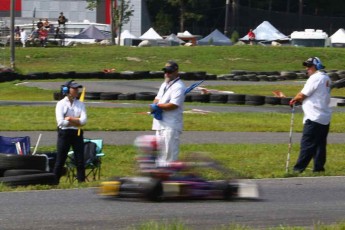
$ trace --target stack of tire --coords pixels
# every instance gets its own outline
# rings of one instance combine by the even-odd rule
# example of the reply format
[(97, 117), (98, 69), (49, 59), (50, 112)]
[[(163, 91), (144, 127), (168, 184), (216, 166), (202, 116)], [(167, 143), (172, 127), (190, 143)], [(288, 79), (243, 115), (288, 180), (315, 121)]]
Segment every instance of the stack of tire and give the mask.
[(0, 153), (0, 183), (3, 183), (8, 186), (16, 186), (41, 185), (53, 185), (55, 181), (55, 177), (53, 173), (47, 171), (48, 159), (46, 155), (26, 155), (6, 154)]

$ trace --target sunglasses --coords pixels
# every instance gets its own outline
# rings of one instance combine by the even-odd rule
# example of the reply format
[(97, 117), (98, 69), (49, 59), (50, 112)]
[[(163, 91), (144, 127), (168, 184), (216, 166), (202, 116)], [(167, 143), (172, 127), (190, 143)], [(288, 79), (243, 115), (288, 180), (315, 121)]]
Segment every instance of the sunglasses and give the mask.
[(170, 74), (176, 72), (174, 71), (168, 70), (164, 70), (164, 73), (166, 73)]

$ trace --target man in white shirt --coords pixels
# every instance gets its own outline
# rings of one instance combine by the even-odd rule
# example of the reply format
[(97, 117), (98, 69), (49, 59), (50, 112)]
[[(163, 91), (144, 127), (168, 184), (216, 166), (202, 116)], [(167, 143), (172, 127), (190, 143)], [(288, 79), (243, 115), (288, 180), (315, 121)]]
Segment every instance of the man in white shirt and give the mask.
[(26, 31), (25, 31), (23, 27), (20, 32), (20, 40), (22, 44), (23, 48), (26, 47), (26, 42), (28, 38)]
[(160, 87), (158, 93), (153, 102), (150, 106), (151, 112), (161, 111), (161, 114), (153, 120), (152, 130), (156, 130), (156, 135), (162, 140), (163, 144), (162, 152), (157, 161), (163, 165), (168, 162), (177, 161), (179, 153), (180, 137), (183, 127), (183, 108), (186, 88), (179, 76), (179, 68), (177, 63), (173, 61), (168, 61), (163, 69), (165, 80)]
[(78, 89), (83, 87), (77, 83), (72, 81), (66, 82), (62, 89), (62, 93), (66, 96), (57, 103), (55, 111), (56, 115), (56, 119), (58, 128), (57, 151), (57, 155), (56, 162), (54, 168), (54, 173), (56, 176), (56, 184), (58, 184), (61, 176), (62, 176), (62, 170), (64, 166), (69, 151), (72, 146), (76, 163), (77, 171), (77, 178), (78, 182), (85, 182), (84, 151), (84, 146), (83, 133), (82, 129), (78, 135), (78, 130), (82, 126), (86, 124), (87, 120), (86, 110), (84, 103), (77, 99), (78, 95)]
[(324, 167), (326, 160), (326, 153), (327, 137), (329, 130), (332, 111), (329, 105), (330, 101), (331, 80), (327, 74), (321, 70), (325, 68), (319, 58), (315, 57), (312, 57), (303, 62), (303, 66), (305, 66), (309, 77), (304, 86), (301, 92), (299, 92), (290, 102), (291, 107), (297, 102), (302, 103), (302, 107), (304, 114), (303, 123), (304, 125), (299, 157), (294, 167), (294, 172), (303, 172), (313, 158), (314, 160), (314, 165), (313, 172), (321, 172), (325, 171)]

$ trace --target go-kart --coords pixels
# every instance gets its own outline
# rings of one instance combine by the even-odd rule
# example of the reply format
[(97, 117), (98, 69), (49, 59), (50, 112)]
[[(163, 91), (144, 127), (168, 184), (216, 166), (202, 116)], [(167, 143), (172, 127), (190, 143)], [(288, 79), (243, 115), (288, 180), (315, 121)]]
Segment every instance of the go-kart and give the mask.
[(123, 198), (142, 198), (151, 201), (159, 201), (171, 199), (220, 199), (224, 200), (243, 199), (259, 199), (259, 190), (257, 184), (249, 180), (237, 179), (211, 180), (207, 180), (198, 175), (191, 173), (191, 169), (206, 168), (204, 167), (215, 169), (219, 171), (224, 175), (224, 173), (234, 173), (213, 161), (205, 162), (176, 162), (176, 164), (169, 167), (158, 168), (141, 174), (140, 176), (128, 177), (120, 177), (111, 179), (100, 184), (99, 191), (99, 195), (104, 196), (109, 196)]

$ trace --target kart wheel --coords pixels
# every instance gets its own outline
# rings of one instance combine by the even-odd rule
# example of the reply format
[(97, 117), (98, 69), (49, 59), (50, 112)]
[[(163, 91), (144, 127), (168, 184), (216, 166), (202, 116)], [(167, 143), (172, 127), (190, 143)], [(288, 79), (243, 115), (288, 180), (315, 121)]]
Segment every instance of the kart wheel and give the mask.
[(223, 195), (224, 200), (233, 200), (237, 195), (238, 187), (235, 185), (229, 184), (224, 188)]
[(148, 186), (146, 192), (146, 198), (150, 201), (160, 201), (162, 197), (163, 193), (163, 187), (161, 181), (157, 180), (152, 180)]

